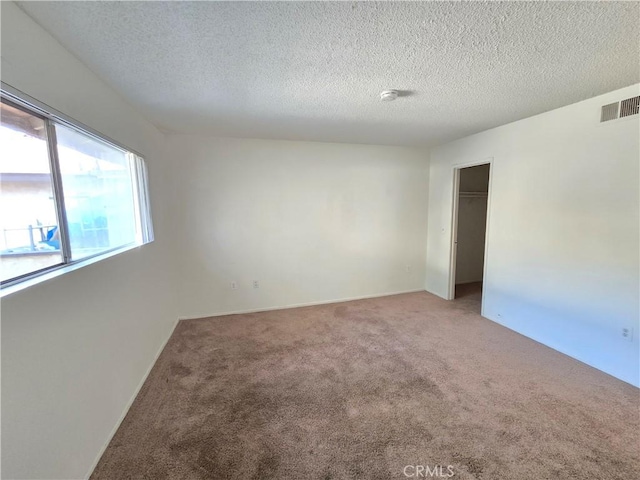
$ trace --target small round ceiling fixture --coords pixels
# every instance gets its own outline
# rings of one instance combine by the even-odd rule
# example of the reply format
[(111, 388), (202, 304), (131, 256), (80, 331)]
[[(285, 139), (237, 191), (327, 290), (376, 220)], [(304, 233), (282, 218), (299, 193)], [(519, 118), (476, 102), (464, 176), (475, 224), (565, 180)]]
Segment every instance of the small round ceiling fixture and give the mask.
[(382, 92), (381, 91), (380, 97), (381, 101), (391, 101), (395, 100), (398, 96), (398, 91), (396, 90), (386, 90)]

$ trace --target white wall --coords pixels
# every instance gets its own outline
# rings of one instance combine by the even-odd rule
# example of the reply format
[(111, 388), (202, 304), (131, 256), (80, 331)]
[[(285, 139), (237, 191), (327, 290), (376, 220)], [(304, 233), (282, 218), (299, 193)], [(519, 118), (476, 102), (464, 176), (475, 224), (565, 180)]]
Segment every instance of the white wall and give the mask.
[[(465, 138), (434, 149), (431, 154), (426, 286), (429, 291), (446, 298), (448, 284), (454, 166), (493, 157), (489, 211), (488, 245), (483, 312), (486, 317), (635, 385), (639, 385), (639, 221), (640, 129), (638, 116), (602, 125), (598, 123), (600, 106), (640, 94), (640, 86), (636, 85), (566, 107)], [(633, 342), (625, 340), (621, 333), (625, 325), (635, 329)]]
[[(433, 151), (431, 169), (425, 152), (405, 148), (171, 136), (166, 155), (163, 136), (90, 71), (12, 4), (2, 1), (2, 80), (145, 155), (149, 164), (156, 242), (73, 272), (1, 299), (2, 417), (2, 478), (82, 478), (89, 472), (178, 317), (201, 316), (232, 311), (260, 309), (421, 289), (426, 271), (427, 289), (444, 297), (447, 289), (451, 223), (452, 165), (494, 156), (485, 316), (638, 385), (638, 119), (600, 127), (595, 122), (599, 105), (638, 94), (637, 86), (451, 143)], [(622, 341), (621, 327), (635, 324), (634, 342)], [(427, 195), (430, 201), (427, 242)], [(180, 276), (171, 275), (177, 260)], [(260, 281), (260, 289), (252, 289), (252, 280)]]
[(161, 143), (165, 138), (74, 57), (65, 50), (12, 3), (2, 2), (1, 48), (3, 81), (145, 155), (148, 161), (156, 239), (154, 243), (105, 260), (3, 298), (1, 302), (2, 420), (2, 478), (49, 478), (68, 479), (83, 478), (89, 471), (173, 326), (177, 315), (170, 265), (172, 232), (169, 226), (169, 180)]
[[(176, 164), (175, 179), (182, 187), (180, 198), (180, 280), (181, 315), (187, 317), (205, 316), (226, 312), (261, 309), (423, 289), (428, 189), (428, 151), (408, 148), (263, 140), (221, 139), (193, 136), (168, 136), (169, 152)], [(252, 289), (253, 280), (259, 280), (260, 289)], [(238, 288), (234, 291), (229, 284), (237, 281)]]
[[(457, 238), (455, 283), (460, 284), (482, 281), (483, 275), (487, 205), (487, 197), (469, 196), (460, 195), (458, 203), (458, 223)], [(460, 169), (460, 192), (487, 192), (489, 179), (489, 165), (482, 165)]]

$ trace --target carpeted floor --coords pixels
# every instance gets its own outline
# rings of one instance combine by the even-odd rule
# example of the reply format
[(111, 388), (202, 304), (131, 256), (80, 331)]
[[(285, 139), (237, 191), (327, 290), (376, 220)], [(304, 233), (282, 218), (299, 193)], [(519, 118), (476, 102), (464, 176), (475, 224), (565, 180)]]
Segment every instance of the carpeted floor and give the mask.
[(640, 477), (639, 390), (479, 316), (479, 292), (468, 286), (460, 288), (457, 301), (447, 302), (424, 292), (320, 306), (181, 322), (94, 472), (92, 479), (382, 479), (431, 478), (455, 472), (454, 479), (611, 479), (629, 480)]

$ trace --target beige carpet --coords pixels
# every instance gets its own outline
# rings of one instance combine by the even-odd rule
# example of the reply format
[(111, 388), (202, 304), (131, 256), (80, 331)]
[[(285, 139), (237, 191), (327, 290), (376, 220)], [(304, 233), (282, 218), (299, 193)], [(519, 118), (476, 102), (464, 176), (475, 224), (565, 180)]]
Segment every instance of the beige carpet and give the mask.
[(454, 479), (610, 479), (631, 480), (640, 477), (639, 390), (479, 316), (479, 293), (469, 286), (461, 288), (455, 302), (447, 302), (424, 292), (321, 306), (187, 321), (181, 321), (91, 478), (95, 479), (377, 479), (434, 478), (430, 473), (455, 474)]

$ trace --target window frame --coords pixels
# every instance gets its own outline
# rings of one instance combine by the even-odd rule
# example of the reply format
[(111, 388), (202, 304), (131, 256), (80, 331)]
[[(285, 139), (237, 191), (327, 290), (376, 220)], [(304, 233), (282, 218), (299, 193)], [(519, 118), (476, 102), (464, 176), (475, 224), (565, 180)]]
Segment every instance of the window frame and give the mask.
[[(61, 262), (56, 264), (8, 279), (0, 281), (0, 297), (48, 279), (96, 262), (154, 241), (152, 215), (150, 206), (148, 172), (144, 156), (132, 149), (94, 130), (89, 127), (6, 84), (0, 82), (0, 98), (2, 102), (26, 112), (44, 121), (51, 178), (52, 193), (60, 235), (60, 244)], [(72, 129), (121, 151), (127, 155), (131, 177), (134, 200), (133, 210), (136, 227), (135, 240), (76, 260), (72, 258), (71, 245), (65, 205), (65, 199), (59, 160), (55, 124)]]

